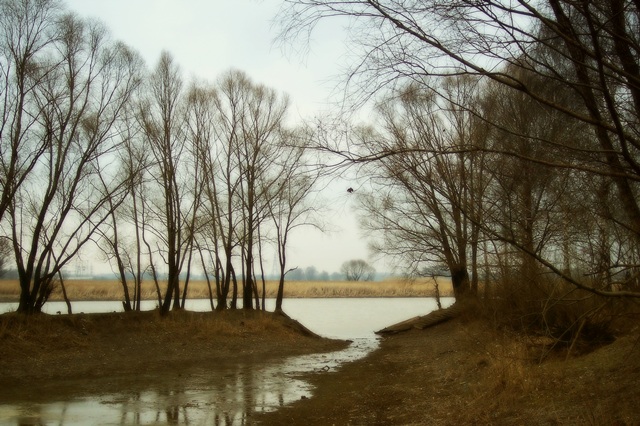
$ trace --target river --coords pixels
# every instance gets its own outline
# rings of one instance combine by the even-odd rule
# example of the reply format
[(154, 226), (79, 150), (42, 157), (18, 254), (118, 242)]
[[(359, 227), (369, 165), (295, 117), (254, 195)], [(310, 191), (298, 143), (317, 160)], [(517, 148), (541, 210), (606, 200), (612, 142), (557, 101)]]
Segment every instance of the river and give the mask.
[[(169, 389), (150, 389), (140, 392), (87, 395), (36, 402), (32, 400), (5, 404), (0, 400), (0, 425), (6, 425), (136, 425), (180, 424), (201, 425), (239, 425), (250, 424), (251, 413), (275, 410), (301, 398), (312, 397), (312, 386), (299, 377), (306, 373), (316, 371), (333, 371), (345, 363), (362, 358), (379, 346), (374, 332), (387, 326), (418, 315), (423, 315), (437, 308), (435, 298), (316, 298), (310, 299), (285, 299), (283, 306), (286, 313), (319, 335), (332, 338), (352, 340), (348, 348), (333, 353), (291, 357), (276, 363), (245, 364), (229, 363), (207, 371), (206, 377), (189, 378)], [(123, 306), (118, 302), (73, 302), (73, 312), (98, 312), (121, 311)], [(197, 311), (210, 310), (207, 300), (190, 300), (185, 308)], [(48, 302), (44, 310), (49, 313), (66, 312), (66, 305), (62, 302)], [(15, 309), (15, 305), (3, 303), (0, 307), (0, 313)], [(443, 307), (452, 304), (453, 298), (443, 298)], [(273, 310), (274, 300), (267, 300), (267, 310)], [(143, 308), (154, 309), (154, 302), (149, 302)]]

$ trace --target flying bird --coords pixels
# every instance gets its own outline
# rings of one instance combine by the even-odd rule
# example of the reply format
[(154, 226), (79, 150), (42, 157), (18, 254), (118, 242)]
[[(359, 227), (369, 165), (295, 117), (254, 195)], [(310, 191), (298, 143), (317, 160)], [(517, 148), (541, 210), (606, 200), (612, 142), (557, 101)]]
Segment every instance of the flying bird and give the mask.
[(348, 193), (353, 193), (354, 191), (355, 190), (351, 187), (350, 186), (347, 190)]

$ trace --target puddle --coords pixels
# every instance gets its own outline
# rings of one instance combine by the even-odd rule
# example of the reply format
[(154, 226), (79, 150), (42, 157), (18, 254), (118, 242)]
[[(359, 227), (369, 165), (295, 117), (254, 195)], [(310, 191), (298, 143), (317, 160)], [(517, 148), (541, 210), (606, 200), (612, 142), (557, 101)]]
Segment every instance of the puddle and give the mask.
[(54, 401), (35, 404), (31, 402), (0, 406), (0, 424), (6, 425), (35, 426), (53, 425), (68, 426), (93, 424), (108, 425), (164, 425), (180, 424), (203, 425), (243, 425), (248, 423), (254, 413), (272, 411), (303, 398), (312, 397), (313, 387), (299, 377), (308, 372), (333, 372), (345, 363), (360, 359), (378, 347), (378, 341), (374, 338), (354, 339), (346, 349), (330, 353), (290, 357), (279, 363), (253, 364), (241, 364), (208, 370), (173, 383), (171, 387), (152, 389), (142, 391), (83, 396), (64, 401)]

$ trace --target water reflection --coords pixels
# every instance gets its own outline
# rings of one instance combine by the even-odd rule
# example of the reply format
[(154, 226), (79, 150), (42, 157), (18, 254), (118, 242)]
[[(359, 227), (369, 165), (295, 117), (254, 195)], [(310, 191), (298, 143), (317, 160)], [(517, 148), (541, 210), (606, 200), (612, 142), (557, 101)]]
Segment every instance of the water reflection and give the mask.
[[(27, 401), (9, 404), (0, 403), (0, 425), (55, 425), (66, 426), (94, 424), (107, 425), (149, 425), (153, 424), (210, 425), (248, 425), (254, 413), (275, 410), (303, 397), (312, 397), (311, 384), (299, 379), (302, 374), (313, 371), (320, 373), (333, 371), (344, 363), (361, 358), (378, 346), (374, 331), (414, 316), (426, 314), (437, 307), (435, 300), (430, 298), (385, 298), (379, 299), (298, 299), (286, 300), (285, 312), (321, 336), (355, 340), (346, 350), (327, 354), (319, 354), (291, 357), (279, 363), (261, 364), (233, 364), (204, 369), (188, 376), (177, 378), (168, 385), (151, 387), (126, 393), (91, 395), (73, 398), (60, 395), (61, 401), (52, 401), (35, 404)], [(76, 312), (104, 312), (118, 309), (119, 302), (78, 302), (74, 308)], [(206, 301), (190, 301), (189, 310), (207, 310), (209, 305)], [(44, 305), (54, 312), (63, 309), (54, 303)], [(0, 312), (11, 310), (10, 304), (0, 304)], [(442, 302), (445, 307), (454, 302), (452, 298)]]
[(374, 338), (355, 339), (345, 350), (330, 353), (290, 357), (279, 363), (255, 364), (238, 364), (213, 371), (202, 371), (175, 382), (169, 387), (133, 392), (92, 396), (69, 401), (34, 404), (29, 403), (5, 406), (0, 411), (0, 423), (20, 425), (62, 425), (66, 426), (91, 424), (130, 425), (164, 424), (169, 425), (248, 425), (254, 413), (272, 411), (305, 397), (310, 397), (313, 389), (310, 384), (297, 377), (311, 371), (320, 373), (334, 371), (345, 363), (361, 358), (377, 347), (378, 343)]

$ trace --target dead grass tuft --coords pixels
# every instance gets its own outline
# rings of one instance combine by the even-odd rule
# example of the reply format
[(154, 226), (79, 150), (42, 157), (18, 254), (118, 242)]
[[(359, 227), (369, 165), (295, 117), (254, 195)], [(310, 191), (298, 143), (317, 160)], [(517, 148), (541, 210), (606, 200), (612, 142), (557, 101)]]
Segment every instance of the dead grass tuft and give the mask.
[(65, 316), (55, 317), (44, 315), (27, 316), (13, 313), (0, 315), (0, 341), (4, 342), (5, 349), (13, 349), (25, 354), (36, 353), (42, 350), (41, 348), (46, 347), (52, 350), (65, 349), (69, 347), (81, 348), (86, 347), (91, 343), (87, 339), (91, 329), (90, 321), (77, 316)]
[[(628, 308), (621, 309), (620, 301), (599, 297), (552, 278), (530, 282), (524, 281), (515, 282), (506, 280), (493, 286), (490, 297), (483, 301), (483, 312), (498, 327), (517, 331), (532, 341), (543, 342), (541, 357), (556, 353), (561, 353), (567, 356), (584, 354), (614, 341), (617, 330), (616, 322), (621, 316), (630, 315), (633, 311)], [(620, 325), (630, 323), (627, 321), (619, 321)]]
[(541, 385), (540, 377), (534, 373), (534, 360), (532, 359), (530, 349), (526, 343), (519, 339), (515, 340), (511, 338), (505, 338), (493, 342), (488, 348), (488, 356), (486, 376), (494, 381), (488, 384), (494, 396), (500, 395), (504, 398), (508, 398), (512, 396), (536, 391), (540, 389)]
[(172, 312), (165, 318), (160, 319), (155, 322), (169, 333), (187, 333), (204, 338), (212, 336), (240, 336), (247, 335), (258, 336), (265, 333), (288, 334), (288, 330), (282, 330), (282, 321), (274, 314), (257, 311), (230, 310), (219, 312), (198, 312), (182, 311)]

